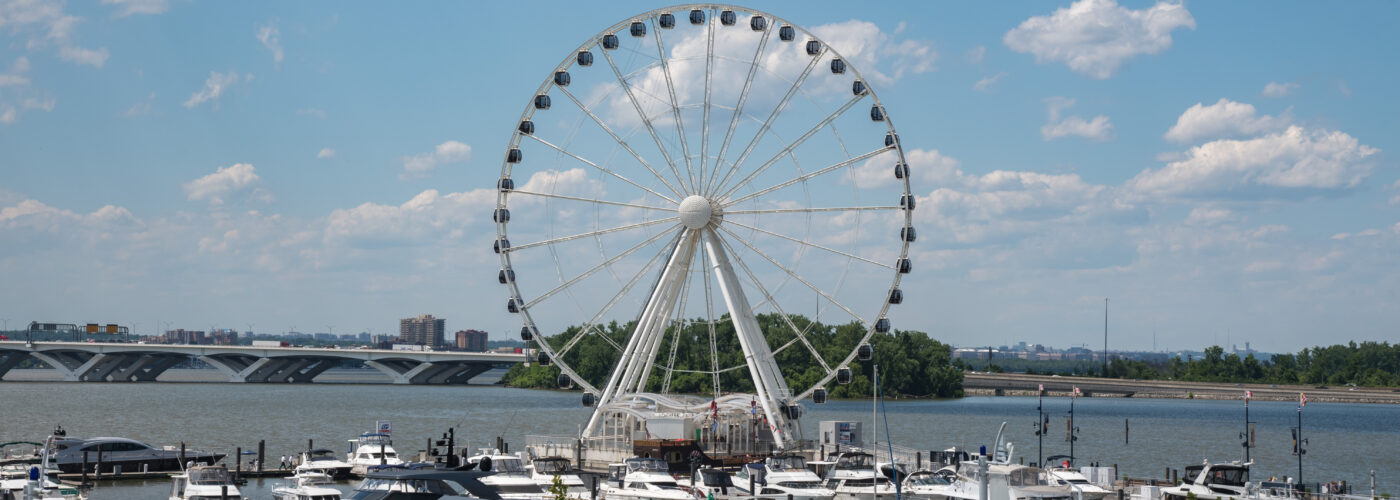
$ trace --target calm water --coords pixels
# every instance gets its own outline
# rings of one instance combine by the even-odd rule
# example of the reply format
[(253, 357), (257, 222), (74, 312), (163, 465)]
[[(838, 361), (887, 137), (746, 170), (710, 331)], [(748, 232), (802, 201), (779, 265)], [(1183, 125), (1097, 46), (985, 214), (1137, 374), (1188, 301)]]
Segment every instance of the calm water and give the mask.
[[(364, 384), (268, 385), (209, 383), (103, 384), (38, 382), (0, 382), (0, 441), (41, 439), (60, 423), (74, 436), (116, 435), (166, 446), (184, 441), (191, 447), (232, 453), (236, 447), (255, 451), (259, 439), (266, 440), (270, 460), (306, 448), (308, 438), (318, 446), (344, 452), (347, 440), (371, 428), (375, 420), (391, 420), (398, 450), (406, 454), (424, 448), (427, 440), (453, 426), (470, 447), (484, 446), (500, 435), (519, 450), (526, 434), (571, 435), (590, 413), (579, 405), (579, 393), (512, 389), (489, 386), (437, 387)], [(1093, 461), (1119, 465), (1124, 474), (1136, 477), (1162, 477), (1166, 467), (1178, 468), (1205, 460), (1242, 459), (1238, 436), (1244, 424), (1240, 402), (1088, 398), (1076, 402), (1076, 422), (1082, 433), (1075, 449), (1083, 464)], [(1347, 480), (1359, 491), (1367, 487), (1369, 470), (1376, 470), (1378, 492), (1400, 493), (1400, 406), (1313, 404), (1304, 409), (1304, 429), (1311, 444), (1303, 466), (1305, 481)], [(1036, 418), (1034, 398), (973, 397), (956, 401), (887, 401), (889, 433), (897, 444), (923, 449), (990, 446), (999, 424), (1005, 420), (1017, 455), (1034, 462), (1038, 444), (1031, 428)], [(1288, 429), (1296, 424), (1296, 406), (1290, 403), (1256, 402), (1251, 407), (1251, 418), (1256, 421), (1255, 478), (1297, 474)], [(818, 420), (870, 420), (871, 408), (869, 401), (844, 401), (808, 406), (803, 425), (809, 437), (815, 436)], [(169, 492), (169, 481), (102, 483), (90, 496), (96, 500), (164, 498)], [(1068, 453), (1063, 431), (1070, 400), (1055, 397), (1044, 402), (1053, 429), (1045, 442), (1045, 455)], [(270, 498), (270, 491), (281, 479), (251, 480), (244, 494), (254, 498)], [(1124, 443), (1124, 419), (1131, 425), (1129, 443)]]

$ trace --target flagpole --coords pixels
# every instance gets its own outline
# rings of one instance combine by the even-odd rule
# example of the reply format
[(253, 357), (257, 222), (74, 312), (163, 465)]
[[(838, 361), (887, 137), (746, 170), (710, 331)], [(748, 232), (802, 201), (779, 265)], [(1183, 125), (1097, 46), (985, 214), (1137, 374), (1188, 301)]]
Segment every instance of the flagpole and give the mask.
[(1245, 402), (1245, 427), (1243, 436), (1244, 440), (1243, 444), (1245, 451), (1245, 462), (1247, 465), (1250, 461), (1250, 449), (1251, 445), (1249, 423), (1249, 406), (1251, 391), (1246, 391), (1244, 400)]
[[(1301, 416), (1303, 408), (1306, 403), (1306, 398), (1305, 394), (1300, 392), (1299, 405), (1297, 411), (1297, 442), (1298, 478), (1297, 484), (1302, 487), (1303, 483), (1302, 466), (1303, 455), (1305, 452), (1303, 445), (1303, 433)], [(1304, 486), (1304, 491), (1307, 489)]]

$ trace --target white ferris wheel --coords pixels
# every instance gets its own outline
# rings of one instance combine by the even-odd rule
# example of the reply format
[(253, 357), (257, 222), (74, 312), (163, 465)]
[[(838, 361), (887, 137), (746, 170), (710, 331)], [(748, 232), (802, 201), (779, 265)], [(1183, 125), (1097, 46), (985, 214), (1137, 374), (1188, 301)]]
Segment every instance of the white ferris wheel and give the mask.
[(908, 247), (915, 239), (908, 168), (893, 123), (867, 78), (816, 34), (768, 13), (732, 6), (698, 3), (658, 9), (627, 18), (594, 35), (551, 69), (515, 125), (499, 178), (494, 249), (501, 262), (497, 280), (509, 290), (506, 309), (522, 318), (521, 337), (538, 347), (536, 362), (558, 366), (560, 386), (582, 388), (584, 405), (596, 406), (583, 437), (597, 432), (609, 413), (647, 405), (704, 414), (719, 404), (764, 413), (779, 449), (795, 435), (801, 400), (825, 401), (829, 384), (851, 382), (851, 362), (871, 357), (871, 335), (890, 331), (889, 307), (902, 302), (901, 277), (911, 269)]

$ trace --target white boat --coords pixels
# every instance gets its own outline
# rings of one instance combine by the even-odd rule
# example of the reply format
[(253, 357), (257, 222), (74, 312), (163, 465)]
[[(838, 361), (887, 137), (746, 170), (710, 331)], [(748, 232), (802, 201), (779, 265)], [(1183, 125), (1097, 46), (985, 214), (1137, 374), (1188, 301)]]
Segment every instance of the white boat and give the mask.
[(1098, 486), (1089, 481), (1087, 477), (1075, 469), (1067, 467), (1054, 467), (1046, 469), (1047, 479), (1050, 484), (1054, 485), (1067, 486), (1074, 490), (1078, 498), (1085, 500), (1101, 500), (1110, 494), (1108, 490)]
[(333, 487), (333, 481), (331, 476), (322, 472), (300, 471), (290, 478), (291, 484), (275, 487), (272, 492), (274, 500), (339, 500), (343, 497), (341, 491)]
[(695, 500), (691, 493), (684, 490), (670, 473), (666, 462), (655, 458), (631, 458), (620, 464), (610, 464), (609, 469), (609, 476), (606, 486), (602, 488), (602, 495), (609, 500)]
[[(1045, 474), (1040, 468), (1008, 463), (988, 463), (986, 477), (988, 484), (988, 500), (1078, 500), (1074, 490), (1067, 486), (1049, 484), (1045, 478)], [(979, 464), (974, 461), (965, 461), (957, 467), (955, 477), (947, 490), (951, 499), (974, 500), (979, 498), (980, 483), (982, 479)]]
[(679, 481), (681, 488), (686, 489), (696, 498), (724, 500), (750, 496), (746, 481), (737, 485), (734, 478), (729, 473), (722, 470), (710, 468), (703, 468), (697, 470), (695, 475), (690, 480), (683, 479)]
[(392, 446), (392, 441), (389, 434), (381, 433), (362, 433), (358, 439), (348, 440), (350, 444), (350, 450), (345, 461), (351, 465), (350, 474), (357, 476), (364, 476), (369, 467), (381, 465), (399, 465), (404, 464)]
[(541, 500), (553, 498), (536, 481), (526, 469), (524, 462), (519, 456), (504, 454), (493, 448), (483, 448), (478, 455), (468, 457), (467, 462), (473, 465), (475, 470), (492, 473), (490, 475), (479, 477), (480, 482), (493, 489), (503, 500)]
[(348, 478), (353, 467), (351, 463), (339, 460), (331, 450), (322, 448), (303, 452), (299, 463), (295, 469), (296, 474), (310, 473), (314, 472), (324, 474), (334, 479)]
[(173, 483), (170, 500), (200, 500), (237, 499), (243, 498), (230, 473), (226, 467), (220, 466), (197, 465), (190, 467), (183, 472), (172, 476)]
[(577, 472), (573, 470), (571, 462), (567, 458), (559, 457), (546, 457), (534, 459), (528, 467), (532, 479), (546, 492), (550, 492), (556, 477), (566, 490), (565, 497), (578, 500), (591, 498), (591, 492)]
[(7, 475), (7, 479), (0, 480), (0, 498), (12, 498), (18, 500), (86, 500), (87, 496), (83, 491), (73, 487), (60, 484), (48, 479), (48, 475), (59, 472), (54, 468), (52, 459), (55, 448), (55, 437), (51, 436), (46, 439), (44, 446), (37, 452), (40, 461), (36, 464), (29, 464), (19, 476)]
[(901, 482), (902, 488), (901, 492), (902, 496), (922, 500), (945, 500), (957, 497), (954, 492), (951, 482), (947, 479), (945, 474), (940, 474), (934, 471), (922, 470), (908, 474)]
[(1181, 485), (1160, 489), (1160, 500), (1184, 500), (1190, 498), (1202, 500), (1264, 500), (1297, 498), (1301, 496), (1291, 483), (1249, 483), (1249, 468), (1251, 464), (1236, 462), (1216, 464), (1206, 463), (1185, 467), (1185, 476)]
[(795, 500), (831, 500), (836, 495), (835, 491), (824, 486), (820, 477), (807, 467), (807, 463), (803, 457), (795, 455), (768, 457), (764, 462), (748, 464), (742, 468), (735, 478), (740, 487), (747, 487), (750, 475), (754, 476), (754, 483), (760, 495), (778, 495), (785, 499), (789, 495)]
[(835, 500), (867, 500), (894, 499), (897, 495), (895, 484), (887, 477), (878, 472), (874, 457), (868, 453), (858, 451), (841, 453), (826, 477), (825, 487), (833, 491)]

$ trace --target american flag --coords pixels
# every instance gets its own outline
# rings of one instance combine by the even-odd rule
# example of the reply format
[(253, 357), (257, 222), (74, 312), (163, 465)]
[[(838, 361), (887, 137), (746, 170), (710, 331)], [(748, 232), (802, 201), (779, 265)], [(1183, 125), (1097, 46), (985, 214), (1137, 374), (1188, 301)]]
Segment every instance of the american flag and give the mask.
[(1081, 389), (1074, 385), (1073, 390), (1073, 396), (1077, 398), (1081, 395)]
[(1252, 399), (1252, 391), (1248, 390), (1246, 390), (1244, 398), (1246, 402), (1247, 402)]
[(1045, 387), (1043, 384), (1039, 384), (1038, 389), (1038, 394), (1042, 396), (1045, 394)]
[(1300, 408), (1305, 407), (1307, 402), (1307, 398), (1305, 394), (1301, 392), (1300, 393), (1299, 406)]

